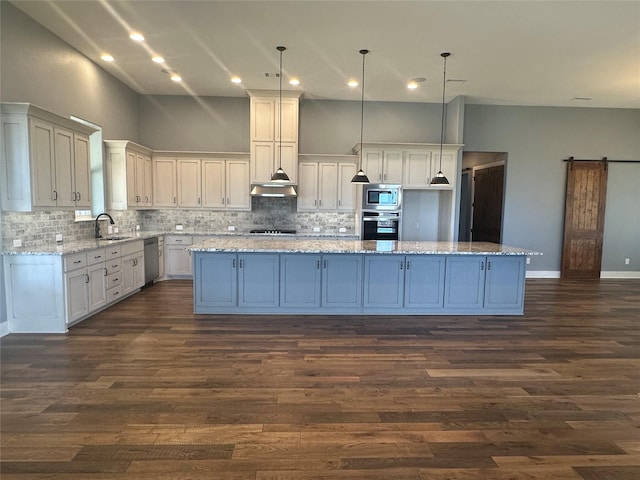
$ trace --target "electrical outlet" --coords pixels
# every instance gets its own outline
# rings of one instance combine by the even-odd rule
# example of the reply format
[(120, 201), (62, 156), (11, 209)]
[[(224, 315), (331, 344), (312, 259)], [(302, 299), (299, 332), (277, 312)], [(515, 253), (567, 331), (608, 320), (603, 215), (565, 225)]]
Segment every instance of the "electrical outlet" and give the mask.
[(113, 234), (113, 226), (109, 225), (107, 231), (108, 234)]
[(625, 258), (624, 260), (624, 264), (626, 265), (630, 265), (630, 258)]
[(14, 239), (13, 242), (13, 247), (17, 248), (22, 246), (22, 240), (20, 239)]
[(119, 229), (118, 227), (114, 227), (113, 229), (114, 233), (117, 233), (115, 234), (119, 233)]
[(234, 226), (228, 226), (227, 229), (228, 227), (228, 231), (235, 231), (236, 229), (236, 227)]
[(313, 232), (320, 232), (320, 227), (313, 227)]
[(528, 266), (531, 262), (531, 259), (532, 258), (528, 257), (526, 259), (526, 263)]
[(176, 225), (176, 230), (179, 231), (183, 231), (183, 225), (179, 224)]
[(339, 230), (340, 233), (344, 233), (346, 232), (346, 228), (344, 227), (340, 227)]
[(56, 234), (55, 237), (55, 241), (58, 242), (62, 242), (63, 240), (63, 235), (61, 234)]
[(140, 225), (136, 225), (135, 228), (136, 231), (140, 231)]

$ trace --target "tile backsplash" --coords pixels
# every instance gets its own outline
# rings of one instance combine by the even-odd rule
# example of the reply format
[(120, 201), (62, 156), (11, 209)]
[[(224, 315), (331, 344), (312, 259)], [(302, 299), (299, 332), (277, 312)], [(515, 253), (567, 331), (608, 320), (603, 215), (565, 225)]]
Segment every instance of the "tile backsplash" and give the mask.
[[(251, 211), (224, 211), (171, 209), (136, 211), (109, 211), (120, 234), (132, 234), (138, 224), (143, 230), (175, 232), (177, 224), (183, 225), (185, 231), (209, 233), (227, 233), (229, 226), (234, 226), (236, 233), (247, 233), (252, 229), (295, 229), (299, 234), (314, 233), (314, 228), (319, 228), (322, 234), (355, 235), (355, 212), (297, 212), (295, 198), (269, 198), (253, 197)], [(40, 212), (1, 212), (2, 249), (7, 250), (13, 248), (13, 239), (21, 239), (23, 247), (40, 247), (55, 243), (56, 234), (62, 234), (64, 242), (70, 242), (94, 238), (94, 221), (76, 222), (72, 211), (44, 211)], [(99, 223), (105, 237), (108, 220)], [(339, 228), (345, 228), (346, 232), (339, 232)]]

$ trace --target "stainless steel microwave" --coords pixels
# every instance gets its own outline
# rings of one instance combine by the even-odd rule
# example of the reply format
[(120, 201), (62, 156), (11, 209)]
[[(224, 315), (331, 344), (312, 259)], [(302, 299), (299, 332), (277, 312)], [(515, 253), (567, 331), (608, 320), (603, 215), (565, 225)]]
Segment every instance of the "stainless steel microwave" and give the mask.
[(401, 185), (377, 184), (365, 184), (363, 187), (363, 193), (362, 210), (401, 210), (402, 192)]

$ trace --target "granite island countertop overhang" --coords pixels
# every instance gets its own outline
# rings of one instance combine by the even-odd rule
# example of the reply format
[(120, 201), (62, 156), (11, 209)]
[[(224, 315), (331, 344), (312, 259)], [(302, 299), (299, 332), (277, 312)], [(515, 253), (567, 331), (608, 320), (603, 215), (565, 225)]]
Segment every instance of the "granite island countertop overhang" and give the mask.
[(355, 254), (398, 254), (407, 255), (411, 254), (426, 255), (518, 255), (525, 256), (542, 255), (542, 253), (528, 249), (486, 242), (443, 242), (421, 241), (329, 240), (266, 237), (250, 238), (227, 237), (223, 238), (210, 239), (186, 248), (192, 252), (265, 253)]

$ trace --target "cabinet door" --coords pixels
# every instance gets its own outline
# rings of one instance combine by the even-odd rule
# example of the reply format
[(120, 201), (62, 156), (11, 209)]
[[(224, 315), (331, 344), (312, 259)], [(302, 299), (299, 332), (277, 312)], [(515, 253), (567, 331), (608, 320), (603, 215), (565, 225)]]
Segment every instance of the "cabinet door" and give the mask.
[(338, 163), (338, 202), (337, 209), (340, 211), (354, 211), (356, 206), (356, 194), (357, 190), (356, 185), (351, 183), (351, 180), (356, 173), (356, 165), (351, 163)]
[(525, 276), (525, 256), (492, 256), (487, 258), (485, 289), (484, 306), (493, 309), (522, 309), (523, 303)]
[(89, 298), (88, 289), (89, 277), (86, 268), (72, 271), (65, 274), (67, 309), (67, 323), (69, 324), (82, 318), (89, 314)]
[(274, 168), (274, 146), (273, 142), (251, 142), (251, 160), (250, 164), (251, 172), (251, 183), (265, 183), (270, 181)]
[(196, 311), (199, 306), (204, 306), (208, 307), (233, 306), (237, 306), (237, 286), (238, 282), (237, 275), (237, 255), (234, 253), (220, 253), (194, 252), (195, 265), (194, 298)]
[(137, 175), (143, 175), (143, 173), (139, 171), (136, 153), (131, 151), (126, 151), (126, 177), (127, 199), (127, 207), (132, 208), (139, 207), (142, 199), (141, 194), (138, 190), (138, 182), (136, 180)]
[(181, 207), (201, 207), (201, 161), (198, 159), (177, 159), (178, 181), (178, 205)]
[(318, 172), (319, 164), (314, 162), (305, 162), (299, 164), (299, 175), (298, 190), (297, 207), (298, 211), (303, 211), (316, 210), (318, 207)]
[(274, 122), (275, 116), (275, 107), (276, 103), (273, 98), (267, 98), (251, 97), (252, 114), (251, 119), (251, 141), (260, 142), (273, 142), (275, 138), (275, 126)]
[(431, 170), (431, 152), (427, 151), (407, 151), (405, 155), (403, 177), (403, 188), (427, 188), (429, 185), (430, 179), (432, 175)]
[(184, 245), (166, 245), (165, 250), (166, 256), (165, 261), (166, 275), (171, 276), (192, 276), (192, 258), (189, 252)]
[(150, 155), (141, 155), (138, 161), (142, 163), (142, 176), (140, 189), (142, 193), (142, 206), (149, 207), (153, 204), (153, 174), (152, 161)]
[(298, 255), (292, 254), (284, 254), (280, 256), (280, 307), (315, 308), (320, 306), (321, 278), (321, 255), (303, 254)]
[(446, 260), (445, 287), (445, 294), (444, 307), (456, 310), (472, 309), (477, 310), (483, 306), (485, 278), (486, 257), (482, 256), (469, 256), (460, 255), (456, 256), (449, 256)]
[(407, 255), (405, 265), (405, 296), (404, 301), (405, 307), (410, 308), (431, 309), (435, 308), (439, 309), (443, 308), (444, 290), (445, 266), (445, 256), (419, 255)]
[(286, 98), (282, 98), (282, 118), (279, 117), (280, 109), (279, 100), (275, 100), (275, 116), (274, 120), (275, 128), (275, 134), (274, 141), (280, 141), (280, 119), (282, 123), (282, 142), (298, 142), (298, 117), (299, 103), (298, 99)]
[(226, 164), (226, 205), (227, 209), (250, 210), (251, 206), (250, 201), (249, 162), (247, 161), (236, 161), (228, 160)]
[(31, 119), (29, 123), (30, 133), (29, 137), (31, 156), (32, 172), (32, 198), (33, 206), (55, 206), (57, 194), (55, 186), (55, 177), (54, 132), (53, 126), (47, 123), (37, 120)]
[(122, 283), (123, 295), (126, 295), (136, 290), (136, 280), (136, 254), (131, 254), (122, 258)]
[(319, 210), (337, 210), (338, 185), (338, 170), (337, 163), (319, 163), (318, 194), (318, 206)]
[(402, 184), (403, 168), (403, 151), (402, 150), (392, 151), (383, 151), (383, 168), (382, 183), (389, 184)]
[(100, 263), (87, 268), (89, 280), (88, 286), (89, 304), (89, 310), (94, 311), (106, 305), (107, 274), (107, 270), (104, 263)]
[(366, 255), (364, 261), (364, 308), (376, 307), (381, 308), (399, 308), (403, 306), (404, 292), (404, 270), (405, 258), (401, 255)]
[(325, 307), (362, 307), (363, 263), (362, 255), (339, 254), (331, 255), (322, 255), (322, 305)]
[(362, 155), (362, 167), (365, 173), (369, 178), (371, 183), (382, 183), (383, 179), (382, 175), (383, 171), (383, 153), (379, 150), (363, 150)]
[(59, 207), (73, 207), (75, 204), (75, 192), (73, 186), (73, 177), (74, 169), (73, 150), (74, 146), (73, 137), (73, 132), (59, 127), (54, 127), (55, 167), (55, 189), (57, 193), (57, 200), (56, 205)]
[(176, 160), (172, 158), (157, 158), (153, 160), (153, 198), (154, 206), (159, 207), (177, 207), (177, 183)]
[(134, 285), (135, 289), (141, 288), (145, 283), (144, 258), (144, 252), (140, 252), (135, 255), (134, 270)]
[(276, 307), (279, 303), (279, 255), (275, 254), (238, 254), (239, 267), (238, 280), (239, 285), (238, 290), (238, 305), (248, 307)]
[(226, 204), (225, 175), (225, 160), (202, 160), (202, 206), (212, 208), (224, 208)]
[(76, 133), (74, 135), (74, 148), (73, 152), (74, 166), (74, 176), (75, 208), (91, 209), (91, 173), (89, 136)]
[[(274, 161), (274, 165), (272, 173), (281, 165), (286, 174), (288, 175), (292, 183), (297, 183), (298, 159), (298, 152), (297, 143), (283, 142), (281, 146), (278, 142), (275, 145), (276, 157)], [(279, 152), (283, 152), (280, 159)]]
[(440, 154), (439, 150), (433, 153), (431, 169), (431, 177), (435, 176), (441, 168), (445, 176), (449, 182), (449, 184), (431, 186), (431, 188), (442, 189), (453, 189), (457, 176), (457, 152), (443, 151), (442, 158), (442, 163), (440, 163)]

